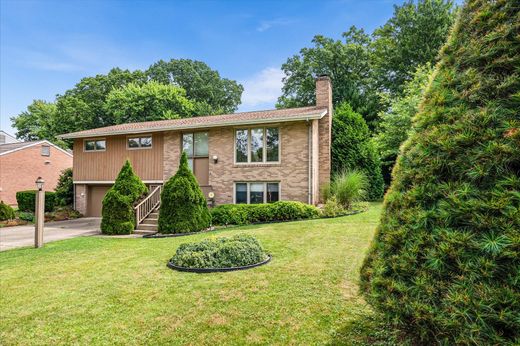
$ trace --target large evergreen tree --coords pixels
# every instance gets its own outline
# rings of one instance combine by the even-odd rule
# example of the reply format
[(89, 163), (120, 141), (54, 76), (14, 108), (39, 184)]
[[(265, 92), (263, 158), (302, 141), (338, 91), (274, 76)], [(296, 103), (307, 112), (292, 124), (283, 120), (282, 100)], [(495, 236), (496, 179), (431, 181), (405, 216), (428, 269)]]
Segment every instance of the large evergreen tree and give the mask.
[(520, 19), (518, 2), (510, 0), (470, 0), (465, 5), (446, 45), (441, 52), (439, 65), (426, 92), (421, 111), (414, 120), (414, 133), (405, 144), (393, 172), (394, 178), (386, 197), (380, 225), (361, 271), (361, 288), (369, 302), (394, 322), (398, 322), (424, 344), (517, 344), (520, 340), (520, 77)]

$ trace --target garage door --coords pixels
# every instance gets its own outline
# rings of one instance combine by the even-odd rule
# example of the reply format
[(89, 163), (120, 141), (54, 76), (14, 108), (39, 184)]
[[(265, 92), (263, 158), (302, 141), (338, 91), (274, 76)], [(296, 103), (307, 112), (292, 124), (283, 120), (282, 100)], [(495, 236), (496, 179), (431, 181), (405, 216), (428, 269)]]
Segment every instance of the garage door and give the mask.
[(105, 185), (103, 186), (89, 186), (88, 193), (88, 205), (87, 216), (97, 217), (101, 217), (102, 203), (104, 196), (110, 187), (111, 186)]

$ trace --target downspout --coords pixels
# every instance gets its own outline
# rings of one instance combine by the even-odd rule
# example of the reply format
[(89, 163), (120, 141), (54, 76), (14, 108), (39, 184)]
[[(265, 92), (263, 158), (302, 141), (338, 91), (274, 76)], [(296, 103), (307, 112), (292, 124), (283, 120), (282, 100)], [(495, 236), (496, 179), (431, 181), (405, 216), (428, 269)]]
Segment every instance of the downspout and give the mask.
[(312, 150), (312, 138), (313, 134), (312, 127), (312, 122), (309, 122), (309, 119), (307, 119), (308, 129), (308, 165), (309, 169), (308, 174), (308, 204), (313, 204), (312, 187), (313, 189), (312, 182), (313, 161)]

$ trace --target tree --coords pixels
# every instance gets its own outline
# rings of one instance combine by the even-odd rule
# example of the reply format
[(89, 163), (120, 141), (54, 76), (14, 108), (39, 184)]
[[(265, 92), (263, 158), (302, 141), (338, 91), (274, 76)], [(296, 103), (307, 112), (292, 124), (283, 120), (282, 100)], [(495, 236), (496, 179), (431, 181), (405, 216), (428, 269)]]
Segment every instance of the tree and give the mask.
[(373, 51), (372, 62), (376, 79), (381, 90), (389, 91), (392, 96), (396, 96), (402, 92), (404, 83), (411, 79), (416, 68), (427, 63), (435, 64), (439, 50), (445, 42), (454, 19), (454, 6), (452, 0), (420, 0), (416, 2), (409, 0), (400, 6), (394, 6), (394, 13), (392, 18), (387, 21), (385, 25), (375, 30), (373, 34), (373, 40), (371, 47)]
[(520, 105), (520, 52), (518, 40), (520, 9), (515, 1), (470, 0), (465, 4), (446, 44), (441, 51), (439, 63), (424, 96), (419, 114), (414, 119), (414, 132), (405, 143), (393, 171), (393, 180), (386, 197), (381, 221), (361, 271), (361, 289), (370, 304), (418, 338), (420, 344), (491, 344), (502, 345), (517, 344), (520, 339), (520, 276), (520, 121), (518, 113)]
[(278, 100), (277, 107), (283, 108), (315, 105), (315, 78), (325, 73), (331, 77), (333, 88), (333, 105), (337, 106), (344, 102), (349, 103), (355, 111), (362, 114), (367, 122), (372, 125), (377, 113), (380, 109), (378, 97), (371, 85), (370, 50), (370, 37), (361, 29), (351, 27), (349, 31), (342, 34), (344, 41), (335, 40), (318, 35), (312, 40), (314, 47), (301, 49), (300, 53), (290, 58), (281, 66), (285, 76), (283, 80), (282, 95)]
[(140, 85), (130, 83), (119, 89), (113, 89), (106, 99), (104, 108), (106, 113), (109, 117), (113, 118), (116, 123), (129, 123), (143, 121), (149, 121), (190, 117), (194, 115), (195, 108), (193, 103), (185, 97), (186, 91), (178, 86), (162, 84), (152, 81), (148, 83)]
[(147, 187), (135, 173), (129, 160), (127, 159), (124, 164), (117, 177), (112, 188), (116, 190), (122, 194), (122, 195), (130, 197), (133, 203), (137, 200), (147, 191)]
[(186, 90), (186, 97), (196, 104), (197, 114), (204, 115), (230, 113), (236, 111), (240, 102), (243, 89), (242, 85), (233, 80), (222, 78), (216, 70), (212, 70), (208, 65), (203, 62), (186, 59), (173, 59), (168, 62), (161, 60), (149, 67), (146, 73), (150, 79), (163, 84), (170, 84), (178, 86)]
[(58, 205), (65, 206), (70, 206), (73, 204), (74, 196), (73, 173), (72, 168), (68, 168), (63, 170), (58, 178), (58, 182), (55, 189), (55, 194)]
[(195, 178), (188, 165), (187, 156), (183, 151), (180, 161), (179, 171), (167, 181), (161, 194), (161, 206), (159, 212), (158, 228), (160, 233), (178, 233), (195, 232), (203, 230), (211, 226), (211, 216), (208, 209), (206, 200)]
[(408, 137), (412, 127), (412, 117), (416, 115), (419, 110), (419, 106), (424, 91), (427, 86), (433, 70), (430, 64), (418, 67), (411, 81), (405, 82), (403, 96), (396, 98), (391, 98), (385, 95), (388, 99), (384, 101), (390, 105), (388, 110), (379, 114), (380, 121), (379, 122), (378, 133), (373, 137), (381, 159), (383, 175), (388, 185), (390, 182), (390, 175), (399, 151), (400, 146)]
[(384, 184), (380, 165), (380, 161), (374, 145), (371, 140), (369, 128), (361, 115), (353, 111), (349, 104), (343, 103), (335, 110), (332, 122), (332, 171), (333, 175), (337, 175), (347, 170), (354, 170), (359, 169), (364, 173), (368, 179), (368, 197), (373, 200), (381, 198), (383, 194)]

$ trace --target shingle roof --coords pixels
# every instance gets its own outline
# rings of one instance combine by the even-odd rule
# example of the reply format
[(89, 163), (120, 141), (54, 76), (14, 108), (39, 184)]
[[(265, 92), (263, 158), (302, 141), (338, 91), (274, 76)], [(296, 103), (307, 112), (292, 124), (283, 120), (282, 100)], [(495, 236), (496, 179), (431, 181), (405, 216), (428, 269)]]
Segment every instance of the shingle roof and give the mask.
[(119, 134), (136, 133), (153, 132), (169, 130), (178, 130), (185, 129), (240, 125), (260, 123), (267, 123), (321, 118), (327, 113), (327, 108), (313, 107), (307, 107), (258, 111), (198, 117), (156, 121), (123, 124), (87, 130), (65, 134), (60, 136), (62, 138), (80, 138)]
[(46, 140), (40, 140), (36, 141), (33, 141), (13, 143), (1, 144), (0, 147), (0, 155), (3, 155), (14, 151), (21, 150), (27, 147), (29, 147), (40, 144), (45, 144), (50, 145), (63, 152), (67, 154), (72, 156), (73, 155), (72, 151), (68, 150), (69, 149), (65, 150)]

